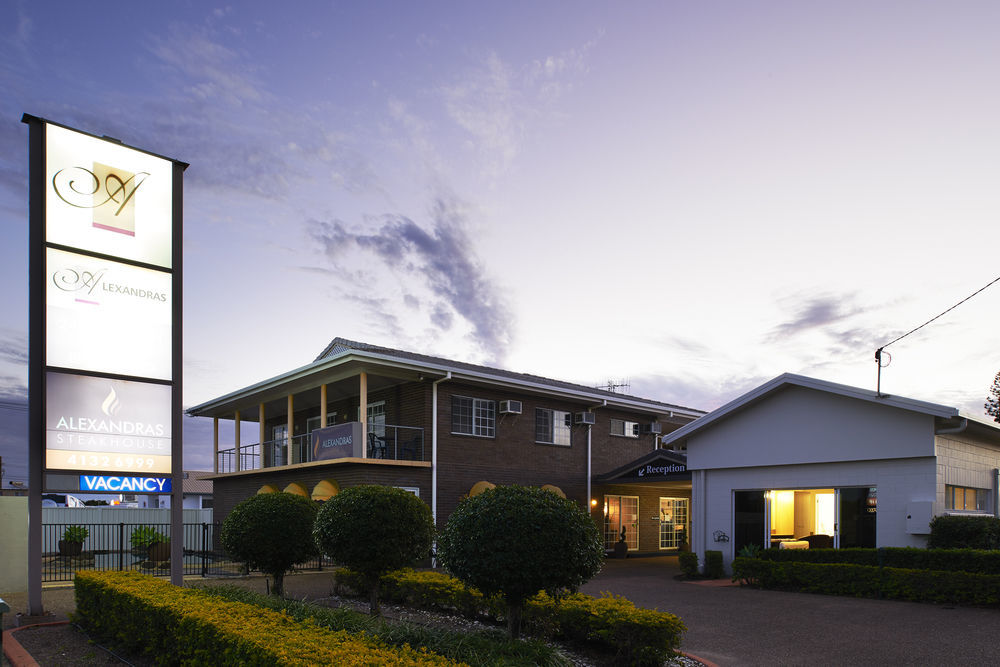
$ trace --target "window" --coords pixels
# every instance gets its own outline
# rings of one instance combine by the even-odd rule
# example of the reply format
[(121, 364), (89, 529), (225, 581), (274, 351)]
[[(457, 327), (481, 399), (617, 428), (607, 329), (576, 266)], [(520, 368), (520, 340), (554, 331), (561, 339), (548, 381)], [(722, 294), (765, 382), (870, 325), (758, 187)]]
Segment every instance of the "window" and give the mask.
[(571, 446), (571, 416), (569, 412), (540, 408), (536, 408), (535, 442), (567, 446)]
[(610, 433), (613, 435), (634, 438), (639, 438), (639, 426), (638, 422), (627, 421), (616, 419), (610, 419), (611, 427)]
[(945, 486), (945, 506), (947, 510), (986, 511), (988, 503), (988, 490), (949, 485)]
[(465, 397), (452, 396), (452, 433), (457, 434), (485, 437), (495, 437), (496, 409), (495, 401)]

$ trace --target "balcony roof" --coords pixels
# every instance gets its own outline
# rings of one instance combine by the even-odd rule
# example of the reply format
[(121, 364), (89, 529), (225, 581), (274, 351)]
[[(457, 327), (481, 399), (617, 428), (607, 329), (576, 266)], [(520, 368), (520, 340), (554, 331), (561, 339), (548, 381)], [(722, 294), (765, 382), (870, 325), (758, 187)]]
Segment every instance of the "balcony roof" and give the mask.
[[(446, 378), (467, 383), (496, 387), (504, 387), (524, 393), (552, 396), (577, 401), (586, 406), (606, 406), (647, 413), (658, 418), (683, 423), (704, 415), (704, 411), (529, 374), (515, 372), (367, 344), (336, 337), (312, 363), (187, 409), (189, 415), (228, 418), (237, 410), (249, 410), (260, 404), (316, 388), (322, 384), (333, 385), (334, 394), (330, 394), (330, 400), (334, 400), (338, 391), (345, 395), (357, 395), (357, 390), (345, 380), (356, 377), (363, 371), (369, 374), (369, 392), (401, 382), (438, 380)], [(248, 414), (252, 421), (256, 414)]]

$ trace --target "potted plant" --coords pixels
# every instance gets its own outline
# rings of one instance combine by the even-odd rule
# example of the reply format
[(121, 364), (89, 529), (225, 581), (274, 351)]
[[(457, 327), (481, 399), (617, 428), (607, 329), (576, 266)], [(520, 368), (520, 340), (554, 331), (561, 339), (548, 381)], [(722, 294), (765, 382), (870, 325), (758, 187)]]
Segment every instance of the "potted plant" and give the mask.
[[(151, 526), (139, 526), (133, 530), (130, 537), (133, 553), (140, 555), (147, 555), (150, 560), (167, 560), (169, 557), (169, 542), (168, 538)], [(161, 555), (165, 547), (157, 545), (166, 545), (166, 549), (167, 557), (159, 559), (152, 557)], [(152, 553), (155, 549), (156, 553)]]
[(83, 526), (75, 525), (71, 525), (66, 528), (59, 543), (59, 551), (61, 556), (80, 556), (83, 544), (89, 535), (89, 529)]

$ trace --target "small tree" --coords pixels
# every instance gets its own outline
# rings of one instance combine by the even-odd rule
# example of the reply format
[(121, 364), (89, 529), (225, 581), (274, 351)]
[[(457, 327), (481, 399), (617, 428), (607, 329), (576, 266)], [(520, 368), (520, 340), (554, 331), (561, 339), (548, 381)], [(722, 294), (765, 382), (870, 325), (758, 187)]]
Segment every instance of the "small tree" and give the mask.
[(519, 636), (521, 619), (526, 600), (544, 589), (555, 596), (564, 589), (575, 590), (599, 571), (603, 563), (604, 551), (601, 534), (591, 517), (573, 502), (538, 488), (513, 486), (492, 489), (462, 501), (450, 518), (438, 541), (438, 555), (448, 570), (487, 596), (497, 594), (503, 597), (508, 609), (508, 628), (512, 639)]
[(416, 496), (402, 489), (371, 485), (362, 485), (345, 489), (327, 501), (319, 511), (314, 530), (315, 541), (320, 550), (334, 560), (360, 573), (368, 590), (371, 615), (376, 616), (380, 614), (378, 592), (381, 576), (390, 571), (411, 565), (429, 556), (434, 536), (434, 527), (430, 508)]
[(303, 497), (286, 493), (267, 493), (253, 496), (235, 506), (223, 523), (220, 540), (223, 547), (232, 558), (273, 577), (275, 595), (283, 595), (283, 576), (294, 565), (314, 557), (317, 552), (311, 535), (317, 511), (312, 501)]
[(985, 411), (987, 415), (992, 417), (995, 421), (1000, 422), (1000, 372), (998, 372), (989, 391), (989, 394), (984, 405)]

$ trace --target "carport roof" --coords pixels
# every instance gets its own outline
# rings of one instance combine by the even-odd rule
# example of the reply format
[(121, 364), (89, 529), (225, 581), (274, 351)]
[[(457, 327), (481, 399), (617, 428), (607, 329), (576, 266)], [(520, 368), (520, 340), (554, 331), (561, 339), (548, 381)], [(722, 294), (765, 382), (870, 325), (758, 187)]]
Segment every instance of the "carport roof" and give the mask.
[(945, 420), (968, 420), (968, 425), (978, 431), (988, 433), (993, 437), (1000, 438), (1000, 428), (973, 416), (961, 414), (957, 408), (863, 389), (795, 374), (785, 373), (746, 393), (730, 402), (662, 437), (663, 446), (676, 442), (684, 441), (695, 434), (709, 428), (732, 415), (751, 406), (772, 394), (788, 386), (797, 386), (929, 415)]

